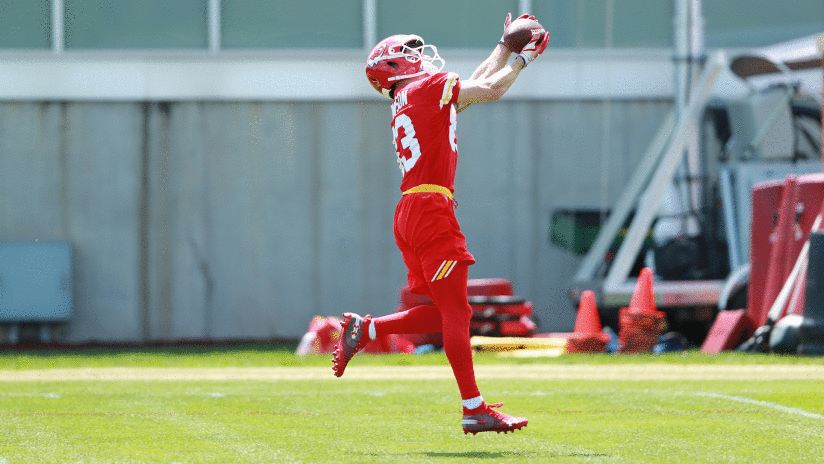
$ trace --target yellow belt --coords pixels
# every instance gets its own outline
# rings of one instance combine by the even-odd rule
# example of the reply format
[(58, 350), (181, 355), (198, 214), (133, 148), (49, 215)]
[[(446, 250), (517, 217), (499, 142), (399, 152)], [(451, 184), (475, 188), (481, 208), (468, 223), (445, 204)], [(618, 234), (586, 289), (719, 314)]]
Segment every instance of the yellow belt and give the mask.
[(440, 193), (445, 195), (451, 200), (453, 200), (452, 192), (447, 188), (439, 185), (431, 184), (422, 184), (415, 187), (409, 189), (403, 192), (403, 195), (414, 193)]

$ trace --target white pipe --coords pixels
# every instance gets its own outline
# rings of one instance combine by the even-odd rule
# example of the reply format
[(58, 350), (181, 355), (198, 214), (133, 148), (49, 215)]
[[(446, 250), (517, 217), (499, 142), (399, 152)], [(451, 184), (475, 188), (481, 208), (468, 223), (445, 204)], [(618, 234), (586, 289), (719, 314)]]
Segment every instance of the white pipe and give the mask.
[[(705, 28), (704, 30), (705, 23), (702, 12), (702, 0), (692, 0), (690, 12), (690, 27), (691, 31), (690, 36), (690, 48), (693, 58), (700, 59), (705, 54)], [(695, 75), (697, 78), (697, 71)]]
[(737, 217), (735, 213), (735, 198), (733, 192), (731, 171), (727, 168), (722, 168), (719, 173), (719, 182), (723, 204), (724, 222), (728, 248), (728, 259), (731, 272), (738, 268), (743, 264), (743, 257), (740, 248), (738, 233), (738, 224)]
[(62, 53), (64, 49), (65, 28), (64, 17), (64, 0), (53, 0), (52, 5), (51, 19), (52, 27), (52, 49), (53, 53), (58, 54)]
[[(610, 162), (613, 158), (611, 146), (614, 142), (612, 138), (612, 97), (605, 95), (603, 101), (602, 124), (601, 162), (600, 189), (600, 202), (599, 206), (602, 211), (606, 209), (611, 199), (609, 195), (610, 186), (611, 168)], [(605, 13), (605, 39), (604, 48), (607, 50), (613, 50), (614, 26), (614, 0), (606, 0)], [(611, 64), (608, 61), (605, 65), (605, 83), (609, 88), (612, 83), (611, 77), (613, 73)]]
[[(704, 55), (704, 22), (701, 10), (701, 0), (690, 0), (689, 29), (688, 81), (687, 98), (689, 98), (690, 89), (698, 80), (701, 70), (701, 60)], [(687, 156), (687, 168), (690, 178), (688, 185), (689, 200), (694, 211), (701, 211), (702, 193), (701, 184), (698, 180), (701, 173), (701, 162), (698, 129), (698, 125), (691, 135), (688, 143)], [(695, 227), (694, 233), (698, 232), (698, 224), (689, 224), (689, 227)]]
[[(688, 103), (690, 86), (690, 64), (691, 60), (690, 47), (690, 0), (675, 0), (674, 29), (674, 40), (675, 106), (677, 114), (682, 115)], [(689, 156), (679, 165), (677, 177), (684, 179), (680, 182), (673, 182), (677, 196), (677, 210), (673, 212), (677, 219), (673, 220), (677, 223), (676, 234), (683, 234), (688, 232), (687, 224), (690, 218), (684, 214), (689, 212), (691, 203), (690, 182), (692, 166), (689, 165)], [(672, 236), (658, 236), (657, 241), (664, 241)], [(692, 136), (686, 146), (692, 147)]]
[(378, 42), (377, 33), (377, 10), (376, 0), (364, 0), (363, 5), (363, 26), (364, 48), (368, 53)]
[(689, 50), (688, 11), (689, 7), (687, 3), (691, 0), (675, 0), (675, 11), (673, 19), (674, 33), (675, 87), (675, 92), (676, 110), (679, 115), (686, 105), (688, 95), (687, 93), (688, 89), (687, 78)]
[[(809, 252), (810, 242), (809, 238), (804, 244), (789, 275), (776, 298), (770, 308), (768, 315), (767, 325), (774, 323), (779, 319), (790, 298), (790, 294), (797, 280), (802, 274), (802, 269), (806, 268)], [(816, 218), (811, 228), (811, 232), (819, 231), (823, 218), (821, 213)]]
[[(533, 14), (531, 10), (532, 10), (532, 1), (530, 0), (519, 0), (518, 4), (519, 6), (519, 15), (526, 14)], [(541, 18), (535, 18), (540, 22)], [(543, 27), (547, 27), (545, 23)]]
[(221, 0), (209, 0), (208, 8), (208, 32), (209, 52), (213, 54), (219, 53), (221, 48), (221, 6)]

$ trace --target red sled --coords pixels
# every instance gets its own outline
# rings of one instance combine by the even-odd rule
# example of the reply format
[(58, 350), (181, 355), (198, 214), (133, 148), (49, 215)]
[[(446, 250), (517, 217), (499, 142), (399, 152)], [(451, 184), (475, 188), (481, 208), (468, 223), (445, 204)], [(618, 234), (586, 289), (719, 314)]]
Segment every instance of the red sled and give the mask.
[(474, 318), (483, 319), (488, 319), (504, 317), (509, 319), (533, 315), (533, 309), (532, 303), (527, 301), (523, 298), (507, 295), (499, 296), (475, 296), (469, 297), (469, 302), (472, 309)]
[(531, 337), (538, 332), (538, 328), (534, 321), (527, 316), (523, 316), (516, 320), (505, 320), (499, 322), (500, 335), (504, 337)]
[[(537, 326), (530, 318), (533, 313), (533, 304), (520, 297), (513, 296), (513, 285), (510, 280), (501, 278), (489, 278), (487, 279), (469, 279), (467, 283), (468, 300), (472, 309), (472, 319), (470, 323), (470, 335), (501, 336), (531, 336), (537, 332)], [(409, 291), (409, 287), (406, 285), (400, 288), (399, 297), (400, 302), (395, 312), (404, 311), (416, 306), (434, 304), (427, 295), (414, 294)], [(417, 346), (428, 344), (442, 346), (442, 337), (440, 333), (431, 333), (427, 334), (411, 334), (402, 336)]]
[(523, 316), (517, 319), (505, 320), (480, 320), (474, 319), (470, 321), (470, 335), (475, 336), (514, 337), (531, 337), (538, 331), (538, 327), (532, 319), (527, 316)]
[[(513, 285), (510, 280), (501, 278), (490, 278), (486, 279), (469, 279), (467, 283), (467, 292), (469, 297), (496, 296), (507, 295), (511, 296), (513, 293)], [(400, 306), (405, 310), (415, 306), (427, 304), (432, 305), (433, 303), (430, 297), (426, 295), (415, 294), (410, 292), (407, 284), (400, 288)]]
[[(303, 336), (294, 354), (301, 356), (312, 354), (327, 354), (333, 352), (338, 340), (342, 326), (342, 319), (332, 316), (325, 317), (315, 316), (310, 322), (307, 333)], [(389, 334), (368, 342), (364, 349), (365, 353), (381, 354), (386, 353), (405, 353), (410, 354), (414, 352), (415, 346), (408, 340), (395, 334)]]
[(499, 325), (498, 321), (492, 320), (483, 320), (471, 319), (470, 322), (470, 335), (473, 336), (479, 335), (482, 336), (496, 336), (499, 331)]

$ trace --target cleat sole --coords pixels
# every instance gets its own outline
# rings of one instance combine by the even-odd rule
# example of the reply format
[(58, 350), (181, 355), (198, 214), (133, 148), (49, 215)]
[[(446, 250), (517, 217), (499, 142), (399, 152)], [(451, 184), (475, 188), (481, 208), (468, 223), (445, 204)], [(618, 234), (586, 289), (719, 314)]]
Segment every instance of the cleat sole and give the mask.
[(485, 430), (463, 430), (464, 434), (467, 435), (471, 433), (474, 436), (481, 432), (496, 432), (497, 435), (501, 433), (508, 434), (510, 431), (514, 434), (516, 430), (520, 430), (527, 425), (526, 424), (519, 426), (515, 426), (511, 428), (507, 429), (501, 429), (497, 430), (493, 429)]
[[(361, 326), (365, 322), (370, 323), (371, 319), (371, 315), (367, 315), (363, 318), (353, 313), (347, 312), (342, 314), (341, 331), (337, 344), (333, 351), (333, 370), (336, 377), (342, 377), (347, 366), (354, 355), (363, 349), (368, 341), (368, 337), (364, 336)], [(344, 346), (346, 335), (351, 324), (354, 330), (350, 334), (352, 339), (357, 341), (357, 346), (353, 347), (350, 343)]]

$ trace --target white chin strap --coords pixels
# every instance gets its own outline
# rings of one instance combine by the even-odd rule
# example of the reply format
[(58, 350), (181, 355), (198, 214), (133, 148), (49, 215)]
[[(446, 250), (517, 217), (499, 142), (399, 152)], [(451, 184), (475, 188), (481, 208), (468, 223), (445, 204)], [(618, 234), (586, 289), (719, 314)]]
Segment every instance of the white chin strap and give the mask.
[(438, 60), (440, 60), (441, 64), (440, 66), (436, 66), (432, 61), (426, 61), (422, 62), (421, 67), (421, 71), (431, 74), (435, 74), (439, 72), (443, 68), (445, 64), (444, 60), (439, 57), (438, 56)]

